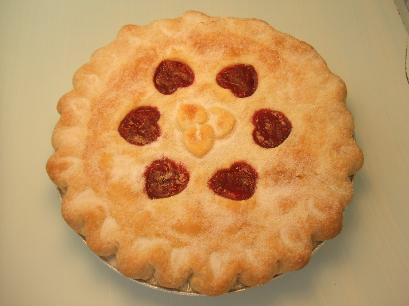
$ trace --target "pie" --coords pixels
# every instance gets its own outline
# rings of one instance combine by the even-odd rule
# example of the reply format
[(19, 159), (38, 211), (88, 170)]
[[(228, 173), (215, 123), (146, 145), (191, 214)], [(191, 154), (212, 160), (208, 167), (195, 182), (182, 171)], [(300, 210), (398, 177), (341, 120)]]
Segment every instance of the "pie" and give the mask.
[(353, 187), (351, 178), (362, 165), (363, 156), (353, 137), (353, 120), (346, 106), (346, 87), (344, 82), (330, 71), (325, 62), (309, 44), (277, 31), (261, 20), (211, 17), (199, 12), (188, 12), (179, 18), (162, 20), (144, 26), (128, 25), (123, 27), (114, 41), (94, 53), (89, 61), (75, 73), (72, 90), (61, 98), (57, 107), (61, 116), (53, 133), (52, 142), (55, 152), (48, 160), (47, 172), (62, 194), (62, 214), (67, 223), (86, 240), (87, 244), (97, 255), (108, 259), (125, 276), (181, 291), (188, 290), (205, 295), (218, 295), (238, 288), (255, 286), (269, 281), (276, 275), (299, 269), (307, 263), (316, 244), (335, 236), (341, 231), (343, 211), (352, 197)]

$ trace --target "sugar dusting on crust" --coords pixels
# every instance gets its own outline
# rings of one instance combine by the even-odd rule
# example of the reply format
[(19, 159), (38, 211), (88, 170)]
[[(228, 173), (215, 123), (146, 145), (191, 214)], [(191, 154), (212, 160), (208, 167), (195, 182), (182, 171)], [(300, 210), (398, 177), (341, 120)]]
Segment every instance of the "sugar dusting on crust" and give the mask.
[(113, 238), (111, 237), (115, 237), (118, 233), (116, 232), (120, 229), (119, 228), (118, 224), (115, 219), (111, 217), (107, 217), (104, 221), (102, 225), (100, 234), (102, 240), (108, 240)]
[[(342, 212), (352, 196), (352, 185), (347, 179), (362, 166), (362, 154), (352, 138), (353, 127), (351, 117), (345, 106), (346, 87), (342, 80), (331, 73), (325, 63), (312, 47), (272, 28), (264, 22), (257, 20), (209, 17), (197, 12), (189, 12), (179, 18), (159, 21), (146, 26), (128, 25), (121, 30), (116, 40), (95, 53), (89, 62), (74, 75), (74, 89), (60, 100), (58, 107), (61, 117), (54, 133), (53, 142), (56, 152), (48, 161), (47, 170), (51, 178), (64, 192), (62, 208), (64, 218), (78, 232), (84, 235), (93, 251), (102, 256), (110, 256), (122, 273), (130, 277), (154, 281), (158, 285), (173, 288), (192, 288), (200, 293), (215, 295), (227, 292), (239, 282), (247, 286), (253, 286), (266, 282), (277, 274), (300, 268), (308, 261), (314, 240), (330, 239), (340, 231)], [(216, 141), (211, 150), (200, 160), (181, 146), (176, 115), (177, 107), (181, 101), (191, 104), (222, 107), (236, 118), (234, 128), (225, 139)], [(191, 179), (184, 192), (167, 199), (149, 200), (143, 190), (143, 171), (146, 165), (164, 156), (182, 162), (191, 173)], [(247, 160), (261, 176), (254, 197), (238, 202), (219, 197), (207, 189), (207, 181), (214, 172), (240, 160)], [(121, 115), (140, 105), (151, 105), (158, 108), (162, 115), (159, 124), (164, 133), (154, 144), (137, 148), (127, 143), (116, 133)], [(257, 110), (266, 107), (283, 112), (293, 124), (293, 131), (285, 142), (272, 150), (257, 147), (251, 140), (251, 116)], [(195, 83), (165, 97), (155, 90), (151, 80), (156, 67), (165, 58), (185, 61), (195, 73)], [(215, 76), (221, 69), (237, 62), (253, 65), (258, 72), (259, 86), (252, 96), (239, 101), (228, 91), (215, 83)]]
[(135, 159), (129, 156), (125, 155), (113, 155), (113, 162), (111, 168), (111, 179), (114, 181), (118, 181), (124, 184), (130, 184), (130, 188), (137, 192), (143, 192), (143, 174), (145, 170), (146, 166), (138, 165), (140, 164), (135, 163)]

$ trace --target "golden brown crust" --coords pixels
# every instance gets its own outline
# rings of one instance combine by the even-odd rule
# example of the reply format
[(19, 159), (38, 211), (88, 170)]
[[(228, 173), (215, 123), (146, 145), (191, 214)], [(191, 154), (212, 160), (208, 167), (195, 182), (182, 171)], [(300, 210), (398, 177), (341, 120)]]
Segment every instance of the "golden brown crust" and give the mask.
[[(352, 196), (352, 184), (349, 178), (362, 166), (363, 156), (353, 139), (353, 120), (345, 105), (346, 87), (341, 79), (330, 72), (325, 62), (311, 46), (288, 35), (278, 32), (261, 20), (210, 17), (198, 12), (188, 12), (179, 18), (158, 21), (146, 26), (129, 25), (122, 28), (115, 41), (95, 52), (90, 61), (76, 72), (73, 82), (73, 91), (63, 96), (58, 104), (60, 119), (54, 131), (52, 142), (56, 152), (48, 159), (47, 170), (51, 178), (63, 192), (62, 214), (72, 228), (85, 237), (90, 248), (100, 256), (116, 256), (117, 267), (126, 276), (145, 280), (154, 279), (161, 287), (180, 288), (188, 282), (196, 292), (212, 295), (227, 292), (238, 283), (251, 287), (266, 282), (277, 274), (301, 268), (308, 262), (314, 242), (333, 238), (341, 230), (343, 210)], [(169, 198), (150, 200), (144, 191), (143, 173), (147, 165), (164, 155), (174, 160), (183, 162), (191, 176), (188, 186), (183, 192)], [(216, 170), (227, 167), (237, 160), (246, 160), (255, 168), (259, 176), (256, 192), (250, 199), (238, 202), (215, 195), (207, 186), (207, 181)], [(161, 112), (159, 123), (162, 133), (157, 142), (141, 147), (136, 147), (126, 142), (117, 131), (119, 123), (131, 109), (144, 105), (156, 106)], [(251, 137), (252, 130), (251, 117), (255, 110), (268, 107), (283, 112), (292, 121), (293, 131), (284, 143), (272, 150), (256, 146)], [(252, 64), (257, 71), (259, 82), (256, 92), (248, 98), (238, 99), (228, 90), (216, 85), (215, 76), (222, 68), (237, 63)], [(162, 95), (155, 89), (152, 80), (155, 69), (163, 59), (179, 60), (189, 65), (195, 73), (195, 82), (189, 87), (181, 88), (171, 95)], [(195, 123), (194, 128), (201, 131), (206, 141), (198, 141), (191, 130), (183, 128), (177, 112), (182, 104), (190, 105), (187, 118), (194, 116), (193, 109), (203, 108), (208, 116), (226, 116), (226, 120)]]

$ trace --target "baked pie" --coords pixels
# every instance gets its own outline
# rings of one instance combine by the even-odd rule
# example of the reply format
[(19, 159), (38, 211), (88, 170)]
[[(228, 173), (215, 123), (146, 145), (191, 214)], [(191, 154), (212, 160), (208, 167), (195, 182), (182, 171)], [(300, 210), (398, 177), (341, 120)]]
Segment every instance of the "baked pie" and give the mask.
[(259, 285), (282, 273), (299, 269), (306, 264), (316, 243), (336, 236), (341, 229), (343, 210), (351, 199), (353, 187), (350, 177), (362, 166), (363, 156), (353, 137), (353, 120), (345, 105), (346, 84), (329, 70), (325, 62), (311, 46), (277, 30), (261, 20), (210, 17), (198, 12), (187, 12), (182, 17), (157, 21), (145, 26), (129, 25), (123, 27), (114, 41), (94, 53), (89, 61), (75, 73), (72, 90), (60, 99), (57, 109), (61, 115), (51, 140), (55, 151), (47, 163), (47, 171), (62, 194), (62, 214), (67, 223), (86, 240), (89, 247), (99, 256), (111, 259), (111, 263), (125, 276), (181, 291), (186, 290), (208, 295), (217, 295), (239, 288)]

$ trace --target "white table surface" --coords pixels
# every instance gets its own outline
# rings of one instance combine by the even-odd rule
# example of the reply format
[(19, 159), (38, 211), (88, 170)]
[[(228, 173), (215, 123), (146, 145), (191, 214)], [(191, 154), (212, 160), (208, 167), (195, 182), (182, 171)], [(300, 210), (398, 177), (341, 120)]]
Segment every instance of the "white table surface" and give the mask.
[[(408, 38), (393, 2), (385, 0), (259, 1), (79, 1), (2, 1), (0, 5), (0, 305), (77, 305), (116, 305), (261, 305), (332, 305), (409, 305), (409, 86), (404, 73), (405, 50)], [(121, 25), (131, 23), (147, 23), (155, 19), (177, 16), (187, 9), (201, 10), (209, 14), (262, 18), (278, 28), (310, 43), (321, 53), (333, 70), (344, 78), (348, 86), (348, 104), (356, 121), (356, 137), (365, 154), (365, 165), (355, 179), (356, 194), (346, 213), (343, 232), (324, 246), (304, 269), (245, 292), (213, 298), (201, 297), (185, 297), (156, 291), (136, 284), (111, 271), (86, 248), (79, 238), (65, 223), (60, 215), (59, 198), (45, 171), (45, 163), (52, 150), (50, 143), (51, 130), (59, 117), (55, 109), (58, 98), (71, 88), (71, 78), (74, 71), (87, 60), (92, 51), (112, 40)]]

